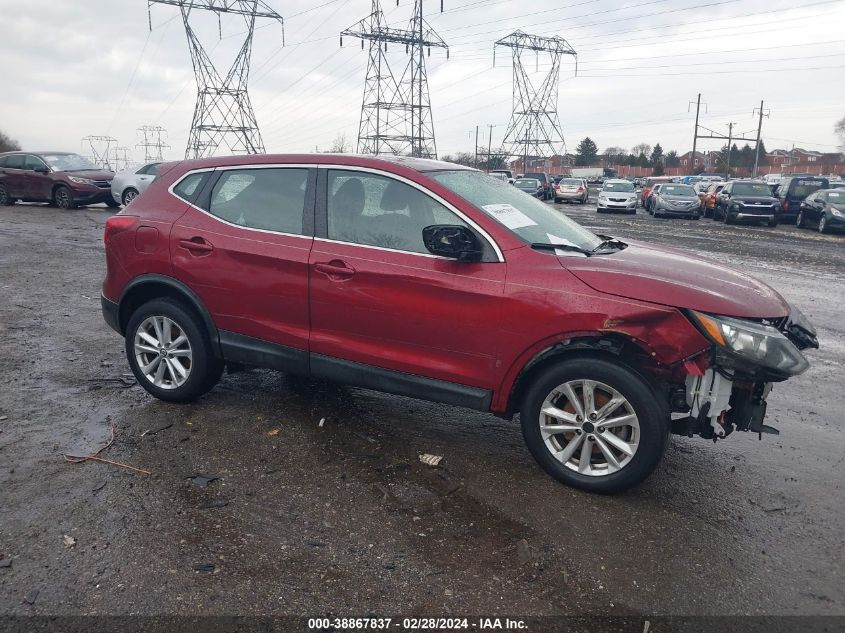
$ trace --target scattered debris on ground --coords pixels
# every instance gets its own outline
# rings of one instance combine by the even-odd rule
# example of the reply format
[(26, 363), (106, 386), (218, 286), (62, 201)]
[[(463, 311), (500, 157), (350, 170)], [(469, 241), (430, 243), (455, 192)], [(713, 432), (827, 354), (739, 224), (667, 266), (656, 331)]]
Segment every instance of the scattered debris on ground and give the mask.
[(430, 454), (422, 454), (418, 456), (420, 461), (421, 462), (428, 465), (434, 467), (438, 466), (443, 458), (443, 456), (434, 455)]
[(191, 475), (186, 478), (190, 479), (196, 485), (200, 487), (207, 487), (210, 483), (219, 479), (219, 477), (217, 476), (199, 473)]
[(107, 443), (102, 447), (89, 455), (81, 456), (64, 453), (62, 455), (67, 462), (77, 464), (89, 461), (97, 461), (109, 464), (137, 472), (142, 474), (151, 475), (151, 472), (143, 469), (137, 468), (133, 466), (99, 457), (99, 455), (113, 444), (115, 437), (115, 428), (112, 424), (110, 427), (110, 437)]

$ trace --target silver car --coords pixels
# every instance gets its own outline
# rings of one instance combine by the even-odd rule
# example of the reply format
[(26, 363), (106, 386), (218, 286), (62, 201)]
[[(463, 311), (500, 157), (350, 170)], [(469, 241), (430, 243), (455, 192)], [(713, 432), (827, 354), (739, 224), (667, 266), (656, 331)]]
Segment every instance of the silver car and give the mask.
[(638, 203), (638, 196), (633, 183), (627, 180), (617, 179), (607, 180), (599, 191), (597, 202), (597, 212), (600, 213), (612, 211), (626, 212), (630, 214), (636, 214)]
[(689, 185), (670, 183), (662, 183), (652, 191), (648, 210), (655, 218), (669, 216), (686, 216), (696, 220), (700, 218), (703, 213), (702, 202), (693, 187)]
[(586, 181), (580, 178), (562, 178), (559, 182), (554, 185), (554, 200), (556, 203), (562, 201), (577, 201), (584, 205), (588, 199), (588, 187)]
[(157, 168), (160, 163), (148, 163), (139, 168), (132, 168), (116, 173), (112, 181), (111, 188), (112, 197), (115, 201), (125, 206), (131, 203), (132, 200), (143, 192), (155, 179), (158, 174)]

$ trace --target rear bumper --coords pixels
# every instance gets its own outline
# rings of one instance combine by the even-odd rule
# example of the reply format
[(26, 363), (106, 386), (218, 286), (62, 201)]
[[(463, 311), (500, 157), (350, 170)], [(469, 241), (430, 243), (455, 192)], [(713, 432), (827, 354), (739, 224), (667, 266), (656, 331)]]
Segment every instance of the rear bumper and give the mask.
[(579, 200), (583, 198), (587, 195), (585, 192), (577, 193), (579, 192), (569, 192), (555, 191), (554, 194), (556, 199), (569, 200)]
[(124, 335), (120, 328), (119, 317), (119, 308), (118, 304), (101, 295), (101, 306), (103, 317), (108, 325), (119, 334)]

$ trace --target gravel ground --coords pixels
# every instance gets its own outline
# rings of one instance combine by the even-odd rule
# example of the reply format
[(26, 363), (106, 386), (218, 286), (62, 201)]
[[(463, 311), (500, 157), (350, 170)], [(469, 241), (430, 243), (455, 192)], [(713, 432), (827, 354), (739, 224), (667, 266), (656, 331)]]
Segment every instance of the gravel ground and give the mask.
[[(718, 443), (674, 437), (660, 469), (640, 488), (617, 497), (596, 497), (560, 486), (540, 471), (524, 447), (517, 423), (472, 411), (302, 380), (259, 369), (226, 375), (216, 389), (193, 405), (167, 405), (120, 381), (129, 372), (121, 341), (100, 316), (99, 289), (104, 270), (101, 234), (107, 208), (69, 211), (22, 204), (0, 211), (0, 569), (0, 615), (198, 615), (446, 614), (451, 613), (546, 615), (845, 615), (843, 572), (845, 348), (843, 333), (845, 236), (825, 236), (792, 227), (730, 227), (707, 220), (654, 220), (641, 210), (636, 216), (597, 215), (589, 205), (558, 207), (598, 232), (684, 247), (753, 273), (799, 305), (820, 331), (821, 350), (810, 352), (810, 371), (773, 389), (767, 422), (781, 430), (779, 438), (737, 433)], [(103, 463), (66, 464), (61, 453), (89, 452), (107, 442), (114, 427), (114, 444), (101, 456), (152, 472), (148, 476)], [(421, 452), (445, 456), (437, 469), (418, 462)], [(189, 478), (198, 473), (218, 477), (203, 488)]]

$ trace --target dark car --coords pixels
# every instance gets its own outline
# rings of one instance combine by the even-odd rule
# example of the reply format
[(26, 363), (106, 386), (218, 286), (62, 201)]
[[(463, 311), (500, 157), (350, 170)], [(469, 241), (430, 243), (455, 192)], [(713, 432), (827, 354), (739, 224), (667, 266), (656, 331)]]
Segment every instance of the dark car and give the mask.
[(778, 186), (774, 194), (780, 206), (778, 215), (793, 218), (797, 217), (801, 202), (817, 190), (830, 188), (827, 177), (803, 176), (790, 176), (783, 179)]
[(647, 207), (649, 211), (655, 218), (677, 216), (690, 217), (698, 221), (703, 212), (701, 201), (694, 188), (690, 185), (671, 183), (659, 183), (654, 186)]
[(523, 178), (533, 178), (539, 180), (543, 187), (544, 196), (543, 197), (544, 200), (549, 200), (554, 198), (553, 181), (548, 174), (537, 172), (524, 173)]
[(725, 224), (733, 224), (739, 221), (747, 221), (766, 222), (771, 228), (777, 225), (779, 208), (778, 201), (771, 195), (769, 186), (764, 181), (740, 180), (728, 181), (717, 196), (713, 212), (713, 220), (724, 220)]
[(542, 183), (537, 178), (519, 178), (513, 182), (513, 186), (522, 191), (538, 198), (545, 199), (545, 189)]
[(822, 233), (845, 230), (845, 189), (827, 189), (817, 191), (806, 198), (800, 205), (796, 221), (797, 226), (802, 228), (807, 226), (814, 227)]
[(32, 202), (46, 202), (63, 209), (71, 209), (81, 205), (104, 203), (112, 208), (120, 205), (111, 196), (111, 186), (114, 173), (100, 169), (87, 159), (77, 154), (64, 152), (8, 152), (0, 155), (0, 206), (13, 204), (17, 201)]
[(264, 367), (489, 412), (510, 420), (518, 411), (526, 444), (541, 466), (560, 481), (595, 492), (618, 492), (638, 483), (656, 468), (671, 432), (715, 440), (736, 431), (775, 432), (763, 423), (771, 385), (802, 373), (810, 365), (799, 349), (818, 345), (811, 324), (773, 289), (748, 275), (678, 250), (595, 235), (556, 209), (478, 171), (450, 163), (414, 158), (316, 154), (234, 156), (166, 164), (145, 193), (104, 224), (106, 269), (101, 302), (104, 318), (122, 337), (129, 364), (140, 386), (162, 401), (187, 402), (201, 397), (221, 379), (226, 364)]

